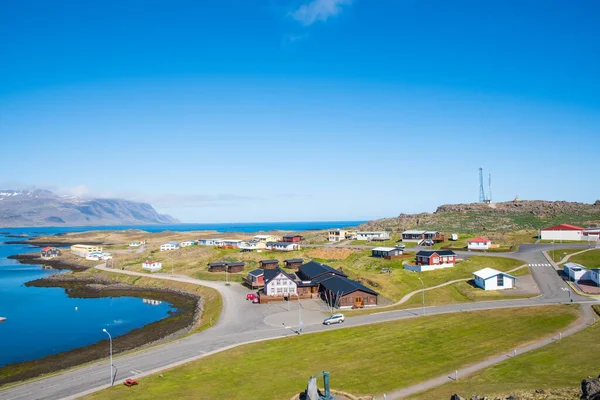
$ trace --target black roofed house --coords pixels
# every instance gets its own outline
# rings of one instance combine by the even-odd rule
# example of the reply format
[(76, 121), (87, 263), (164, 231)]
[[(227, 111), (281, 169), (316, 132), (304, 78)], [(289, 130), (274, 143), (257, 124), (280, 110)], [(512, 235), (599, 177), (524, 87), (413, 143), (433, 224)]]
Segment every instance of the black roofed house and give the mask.
[(284, 260), (284, 265), (286, 268), (293, 269), (298, 269), (299, 266), (302, 265), (303, 261), (303, 259), (299, 258), (296, 258), (292, 259), (288, 259)]
[(404, 268), (411, 271), (420, 272), (443, 268), (449, 268), (454, 266), (456, 262), (456, 254), (450, 250), (432, 250), (430, 251), (419, 251), (416, 255), (416, 265), (411, 265), (405, 264)]
[(341, 308), (359, 308), (373, 306), (377, 306), (378, 297), (378, 293), (356, 281), (347, 278), (342, 276), (336, 275), (322, 282), (320, 291), (323, 300), (329, 304)]
[(259, 263), (259, 267), (266, 270), (269, 269), (274, 269), (279, 267), (279, 261), (277, 260), (260, 260)]
[(389, 260), (392, 259), (401, 257), (403, 254), (403, 250), (399, 248), (395, 247), (376, 247), (372, 249), (372, 257), (379, 257), (384, 258)]
[(243, 279), (245, 284), (252, 289), (264, 287), (264, 270), (259, 268), (248, 272), (247, 276)]
[(297, 283), (294, 275), (287, 273), (277, 266), (276, 268), (267, 270), (264, 271), (264, 287), (263, 291), (265, 295), (270, 296), (285, 297), (292, 294), (297, 294)]
[(345, 277), (347, 276), (341, 271), (335, 269), (325, 264), (320, 263), (313, 261), (311, 261), (298, 267), (298, 271), (297, 274), (300, 279), (304, 281), (310, 281), (320, 277), (327, 276), (337, 275)]
[(211, 263), (208, 263), (208, 267), (209, 272), (225, 272), (227, 267), (227, 263), (225, 262), (215, 262)]
[(296, 243), (301, 242), (304, 238), (303, 236), (296, 234), (292, 234), (288, 235), (284, 235), (282, 239), (283, 242), (291, 242)]
[(44, 258), (53, 258), (61, 255), (61, 251), (58, 248), (54, 247), (46, 247), (42, 249), (41, 253), (41, 257)]
[(227, 264), (228, 272), (232, 273), (236, 273), (241, 272), (244, 270), (245, 264), (244, 262), (228, 262)]

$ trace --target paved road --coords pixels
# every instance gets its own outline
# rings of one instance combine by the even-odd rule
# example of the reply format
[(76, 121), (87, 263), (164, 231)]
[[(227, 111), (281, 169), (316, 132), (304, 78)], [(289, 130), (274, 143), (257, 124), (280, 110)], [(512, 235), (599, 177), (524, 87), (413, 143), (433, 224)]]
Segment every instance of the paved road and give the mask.
[[(126, 354), (115, 358), (114, 363), (118, 370), (117, 381), (132, 377), (144, 375), (241, 344), (254, 341), (274, 339), (295, 334), (283, 327), (277, 327), (263, 323), (265, 316), (278, 310), (268, 307), (258, 307), (243, 300), (246, 289), (237, 284), (225, 286), (223, 282), (199, 281), (191, 278), (162, 274), (162, 278), (201, 284), (218, 289), (223, 294), (224, 308), (218, 323), (211, 329), (179, 340), (145, 350)], [(531, 248), (526, 247), (512, 254), (528, 263), (541, 266), (532, 268), (532, 274), (544, 295), (531, 299), (458, 304), (425, 308), (425, 313), (429, 315), (498, 308), (542, 306), (548, 304), (569, 302), (569, 292), (574, 302), (590, 302), (588, 298), (580, 297), (571, 292), (568, 287), (540, 251), (543, 247)], [(109, 380), (109, 366), (105, 359), (83, 367), (74, 369), (48, 377), (5, 388), (0, 391), (0, 399), (57, 399), (80, 395), (84, 392), (106, 387)], [(343, 325), (327, 327), (316, 323), (303, 326), (303, 334), (360, 325), (417, 317), (423, 312), (421, 308), (415, 309), (388, 311), (367, 315), (348, 318)]]

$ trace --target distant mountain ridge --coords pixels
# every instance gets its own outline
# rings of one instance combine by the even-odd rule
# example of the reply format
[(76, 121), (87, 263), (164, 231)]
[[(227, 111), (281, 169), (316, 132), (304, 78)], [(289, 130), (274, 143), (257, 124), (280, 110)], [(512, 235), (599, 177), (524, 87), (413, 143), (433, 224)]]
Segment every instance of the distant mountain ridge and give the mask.
[(179, 223), (178, 220), (168, 215), (160, 214), (149, 204), (119, 199), (86, 199), (73, 196), (60, 196), (48, 190), (34, 189), (36, 190), (0, 190), (0, 227), (53, 226), (119, 225), (152, 224), (166, 224)]
[(519, 200), (505, 202), (493, 203), (477, 203), (442, 205), (433, 213), (404, 214), (391, 218), (387, 218), (371, 221), (359, 226), (363, 230), (379, 230), (383, 229), (395, 232), (399, 232), (408, 229), (419, 229), (470, 233), (487, 231), (492, 232), (506, 232), (520, 230), (534, 230), (562, 223), (568, 223), (588, 227), (600, 225), (600, 199), (592, 204), (562, 201)]

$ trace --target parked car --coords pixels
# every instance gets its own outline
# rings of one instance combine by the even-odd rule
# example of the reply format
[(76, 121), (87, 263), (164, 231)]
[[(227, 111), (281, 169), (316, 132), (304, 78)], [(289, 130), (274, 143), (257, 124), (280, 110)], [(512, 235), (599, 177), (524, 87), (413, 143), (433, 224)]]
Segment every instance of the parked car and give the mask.
[(250, 300), (253, 301), (254, 299), (258, 299), (258, 298), (257, 294), (253, 293), (248, 293), (246, 296), (246, 300)]
[(259, 297), (257, 296), (252, 299), (252, 303), (256, 304), (260, 303)]
[(342, 314), (334, 314), (324, 320), (323, 324), (328, 325), (330, 325), (334, 323), (343, 323), (345, 319), (344, 315)]

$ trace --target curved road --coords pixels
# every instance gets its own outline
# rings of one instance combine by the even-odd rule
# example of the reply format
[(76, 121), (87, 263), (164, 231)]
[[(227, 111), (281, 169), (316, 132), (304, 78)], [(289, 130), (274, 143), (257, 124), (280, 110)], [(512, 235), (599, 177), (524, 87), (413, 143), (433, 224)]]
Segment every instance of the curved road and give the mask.
[[(296, 334), (282, 327), (276, 327), (264, 323), (264, 317), (273, 311), (268, 305), (258, 307), (244, 300), (244, 294), (248, 291), (237, 283), (226, 287), (224, 282), (201, 281), (181, 276), (170, 276), (166, 274), (153, 274), (154, 277), (201, 284), (219, 290), (223, 298), (223, 310), (218, 322), (215, 326), (203, 332), (191, 335), (179, 340), (140, 351), (133, 352), (115, 357), (114, 364), (118, 369), (116, 383), (130, 377), (141, 376), (174, 366), (238, 345), (255, 341), (269, 340)], [(572, 297), (573, 302), (584, 303), (594, 302), (588, 298), (579, 296), (572, 292), (541, 252), (552, 245), (522, 245), (516, 253), (485, 253), (489, 255), (517, 258), (531, 265), (532, 274), (543, 294), (538, 297), (529, 299), (458, 304), (425, 308), (426, 315), (431, 315), (476, 310), (517, 307), (541, 306), (554, 303), (568, 303)], [(73, 398), (108, 386), (109, 378), (107, 360), (101, 360), (85, 366), (69, 370), (50, 376), (10, 386), (0, 390), (0, 399), (50, 399)], [(344, 327), (376, 323), (401, 319), (414, 318), (422, 314), (421, 307), (414, 309), (387, 311), (348, 318)], [(303, 326), (303, 334), (341, 328), (313, 324)], [(110, 270), (114, 272), (142, 275), (131, 271)], [(459, 255), (467, 257), (476, 254), (464, 252)], [(563, 245), (563, 248), (579, 247), (576, 245)]]

